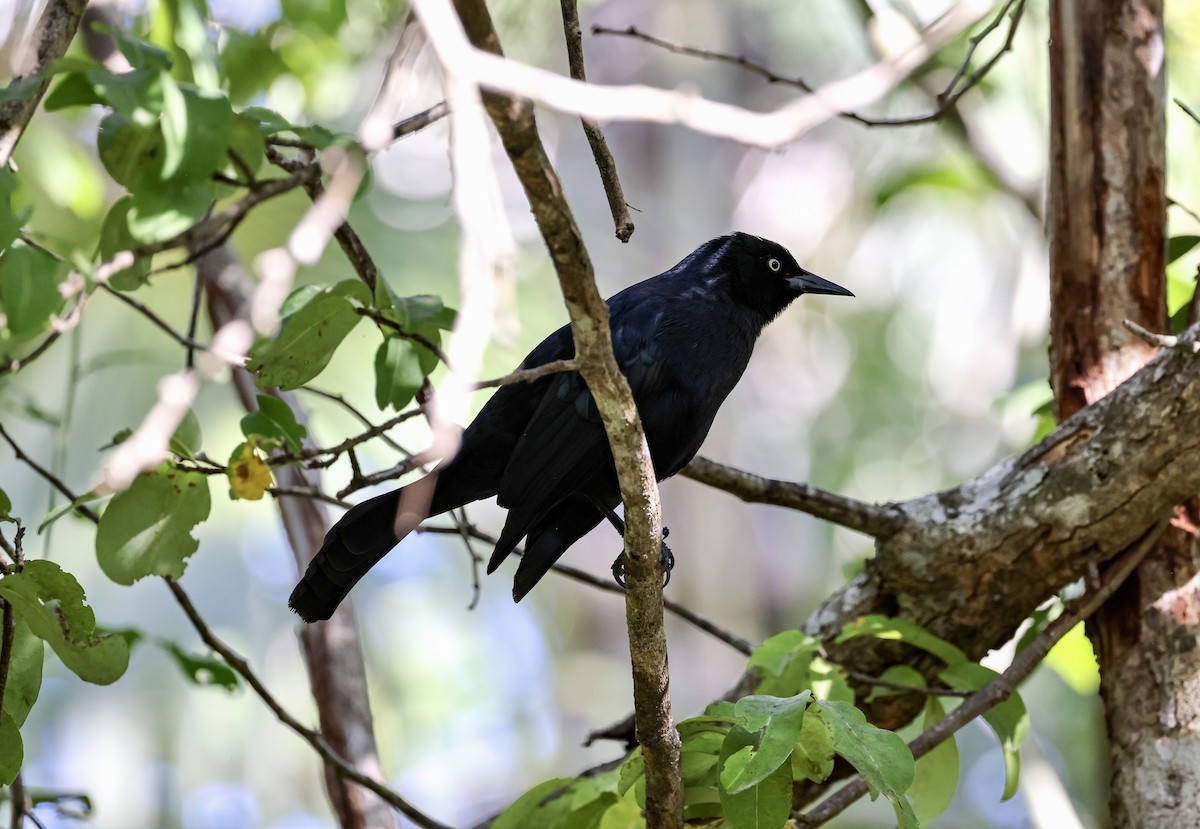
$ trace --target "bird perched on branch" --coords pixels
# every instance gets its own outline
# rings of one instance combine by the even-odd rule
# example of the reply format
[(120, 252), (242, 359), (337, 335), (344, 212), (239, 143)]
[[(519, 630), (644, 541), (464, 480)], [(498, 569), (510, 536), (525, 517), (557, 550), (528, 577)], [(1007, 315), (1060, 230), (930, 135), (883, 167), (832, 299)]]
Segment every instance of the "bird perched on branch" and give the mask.
[[(754, 236), (738, 233), (708, 241), (668, 271), (627, 288), (608, 300), (615, 359), (629, 382), (643, 424), (658, 481), (678, 473), (697, 453), (720, 407), (745, 370), (761, 330), (803, 293), (854, 296), (850, 291), (802, 269), (782, 245)], [(515, 577), (513, 596), (519, 602), (571, 545), (613, 512), (621, 499), (609, 445), (593, 397), (578, 372), (566, 372), (499, 388), (463, 433), (461, 446), (454, 458), (436, 469), (427, 515), (436, 515), (494, 495), (508, 517), (487, 568), (491, 574), (524, 537), (527, 543)], [(307, 622), (328, 618), (365, 573), (397, 544), (397, 513), (405, 487), (368, 500), (350, 509), (332, 529), (289, 599), (289, 606)], [(538, 345), (521, 364), (528, 369), (575, 356), (570, 326), (563, 326)]]

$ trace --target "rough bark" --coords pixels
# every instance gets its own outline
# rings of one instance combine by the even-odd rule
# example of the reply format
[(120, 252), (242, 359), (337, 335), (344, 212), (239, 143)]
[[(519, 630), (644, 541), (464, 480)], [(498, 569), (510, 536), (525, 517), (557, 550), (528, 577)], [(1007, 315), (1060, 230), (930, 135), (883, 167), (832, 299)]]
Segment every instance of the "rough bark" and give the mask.
[[(1051, 4), (1051, 187), (1052, 371), (1058, 415), (1066, 416), (1104, 395), (1145, 360), (1147, 348), (1121, 328), (1126, 317), (1156, 331), (1165, 330), (1165, 105), (1163, 16), (1161, 0), (1110, 0), (1097, 4), (1074, 1)], [(1200, 685), (1200, 648), (1196, 648), (1200, 603), (1192, 579), (1200, 569), (1200, 548), (1195, 537), (1174, 528), (1110, 603), (1088, 625), (1103, 675), (1101, 689), (1110, 741), (1110, 797), (1112, 826), (1164, 827), (1196, 824), (1200, 817), (1200, 708), (1195, 702)]]
[[(301, 626), (300, 636), (322, 734), (332, 749), (364, 773), (379, 779), (384, 779), (375, 741), (361, 646), (351, 603), (345, 601), (328, 622)], [(197, 261), (198, 278), (204, 279), (209, 313), (215, 329), (236, 318), (244, 318), (241, 308), (247, 302), (249, 277), (224, 245)], [(326, 766), (324, 775), (327, 792), (342, 829), (387, 829), (396, 825), (394, 814), (389, 806), (371, 792), (339, 776), (332, 767)], [(300, 573), (304, 571), (313, 553), (319, 549), (330, 524), (324, 505), (312, 498), (283, 498), (278, 501), (282, 521)], [(252, 377), (243, 370), (234, 370), (235, 390), (247, 411), (257, 410), (256, 388)], [(281, 487), (307, 487), (313, 484), (304, 470), (286, 466), (275, 471)], [(285, 396), (300, 422), (304, 422), (303, 411), (289, 395)]]
[[(808, 621), (807, 630), (830, 641), (846, 623), (871, 612), (900, 615), (920, 623), (977, 658), (1006, 641), (1042, 599), (1116, 555), (1200, 487), (1200, 466), (1191, 454), (1200, 448), (1200, 358), (1188, 349), (1164, 351), (1112, 393), (1076, 414), (1038, 445), (955, 488), (888, 506), (900, 517), (900, 529), (877, 538), (877, 554), (853, 582), (827, 600)], [(930, 669), (929, 658), (903, 646), (860, 638), (828, 646), (832, 657), (859, 671), (878, 675), (891, 664), (904, 663)], [(918, 710), (922, 700), (911, 697), (885, 697), (866, 707), (872, 720), (886, 727), (899, 727)]]

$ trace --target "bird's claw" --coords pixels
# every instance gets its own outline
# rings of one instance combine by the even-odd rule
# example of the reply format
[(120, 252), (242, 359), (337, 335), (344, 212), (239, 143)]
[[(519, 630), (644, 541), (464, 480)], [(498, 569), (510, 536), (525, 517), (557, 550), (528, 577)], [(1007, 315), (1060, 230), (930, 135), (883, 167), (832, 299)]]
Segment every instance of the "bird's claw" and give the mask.
[[(662, 542), (661, 549), (661, 565), (664, 576), (663, 587), (669, 586), (675, 562), (675, 558), (671, 550), (666, 544)], [(627, 589), (625, 566), (625, 555), (623, 551), (613, 562), (611, 569), (615, 582), (623, 589)], [(669, 531), (664, 527), (663, 538), (667, 537)]]

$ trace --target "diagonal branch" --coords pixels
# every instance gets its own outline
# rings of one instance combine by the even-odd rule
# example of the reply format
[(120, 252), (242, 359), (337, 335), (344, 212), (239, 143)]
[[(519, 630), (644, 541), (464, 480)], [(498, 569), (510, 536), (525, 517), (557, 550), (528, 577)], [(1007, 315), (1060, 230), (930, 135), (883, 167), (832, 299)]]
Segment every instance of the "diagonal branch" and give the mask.
[(681, 472), (684, 476), (734, 495), (748, 503), (760, 503), (786, 507), (804, 512), (847, 528), (878, 538), (882, 538), (893, 535), (905, 526), (905, 517), (897, 505), (875, 505), (857, 501), (804, 484), (767, 478), (698, 456)]
[[(602, 130), (597, 123), (581, 117), (581, 123), (597, 166), (616, 228), (616, 236), (622, 242), (628, 242), (634, 230), (614, 160)], [(585, 65), (582, 44), (582, 35), (578, 12), (577, 0), (561, 0), (561, 9), (571, 78), (582, 82), (586, 81)]]
[[(919, 759), (950, 738), (965, 725), (1010, 697), (1021, 683), (1031, 675), (1058, 641), (1078, 624), (1092, 616), (1119, 588), (1151, 550), (1168, 525), (1167, 521), (1160, 521), (1147, 532), (1135, 547), (1126, 552), (1106, 574), (1098, 587), (1080, 598), (1062, 615), (1043, 630), (1014, 659), (1007, 669), (983, 688), (966, 698), (960, 706), (910, 742), (909, 747), (915, 759)], [(795, 817), (799, 826), (817, 826), (830, 820), (869, 792), (869, 787), (865, 779), (857, 777), (810, 811)]]
[(9, 91), (22, 84), (29, 87), (0, 104), (0, 168), (7, 168), (14, 150), (50, 83), (50, 77), (44, 73), (55, 61), (64, 56), (79, 27), (87, 4), (86, 0), (49, 0), (29, 40), (23, 47)]

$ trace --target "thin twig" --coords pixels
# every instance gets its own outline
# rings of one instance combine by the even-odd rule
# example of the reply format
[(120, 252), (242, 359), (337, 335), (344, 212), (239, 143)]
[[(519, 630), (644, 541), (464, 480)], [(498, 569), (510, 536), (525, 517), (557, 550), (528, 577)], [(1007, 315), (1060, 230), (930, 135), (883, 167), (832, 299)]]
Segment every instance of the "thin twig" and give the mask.
[(356, 312), (360, 315), (370, 319), (401, 337), (416, 342), (434, 354), (444, 365), (451, 366), (449, 358), (445, 352), (435, 343), (423, 335), (408, 331), (396, 321), (389, 318), (373, 308), (357, 307)]
[[(676, 616), (747, 656), (753, 654), (754, 646), (749, 641), (719, 626), (682, 604), (669, 599), (664, 599), (664, 607)], [(606, 592), (623, 595), (626, 591), (609, 578), (602, 578), (559, 561), (550, 568), (563, 576)], [(498, 538), (481, 530), (469, 522), (466, 529), (473, 538), (494, 545)], [(457, 526), (453, 528), (431, 527), (421, 526), (417, 532), (461, 534), (462, 529)], [(513, 550), (517, 556), (523, 555), (523, 549), (519, 546)]]
[(876, 538), (886, 538), (901, 530), (906, 524), (903, 513), (896, 507), (861, 502), (803, 484), (767, 478), (698, 456), (680, 473), (686, 477), (730, 493), (749, 503), (764, 503), (803, 511), (820, 518)]
[[(301, 386), (299, 390), (317, 395), (340, 405), (369, 429), (375, 428), (375, 424), (360, 410), (348, 401), (343, 395), (329, 392), (309, 386)], [(385, 434), (380, 434), (379, 437), (388, 445), (395, 450), (404, 454), (410, 454), (401, 445)]]
[(328, 765), (334, 767), (339, 775), (370, 790), (419, 826), (429, 829), (450, 829), (445, 825), (429, 817), (409, 803), (392, 789), (356, 769), (338, 754), (333, 751), (319, 733), (305, 726), (288, 713), (263, 684), (245, 659), (216, 636), (198, 612), (187, 594), (175, 580), (169, 577), (163, 579), (204, 643), (234, 669), (282, 723), (308, 743)]
[[(96, 268), (93, 274), (95, 281), (102, 283), (139, 260), (160, 253), (179, 248), (193, 249), (210, 241), (213, 235), (223, 233), (229, 226), (238, 223), (257, 205), (302, 186), (305, 181), (319, 175), (320, 169), (316, 167), (305, 167), (288, 176), (261, 182), (243, 197), (168, 239), (119, 252)], [(196, 257), (205, 251), (193, 252), (190, 258)]]
[(1195, 353), (1200, 353), (1200, 340), (1183, 338), (1177, 336), (1154, 333), (1130, 319), (1124, 319), (1123, 323), (1125, 327), (1141, 339), (1152, 346), (1171, 349), (1178, 349)]
[[(979, 33), (970, 37), (966, 55), (946, 87), (936, 95), (937, 106), (928, 112), (917, 115), (895, 118), (880, 118), (865, 116), (853, 110), (838, 110), (836, 116), (870, 127), (895, 127), (916, 125), (937, 120), (955, 105), (971, 89), (978, 85), (1004, 54), (1011, 50), (1018, 24), (1025, 8), (1026, 0), (1007, 0), (996, 15)], [(592, 27), (593, 34), (621, 36), (635, 38), (671, 52), (735, 65), (765, 79), (768, 83), (794, 86), (809, 94), (817, 93), (817, 89), (802, 78), (784, 76), (764, 65), (743, 56), (695, 47), (663, 39), (644, 32), (633, 26), (620, 29), (597, 25)], [(962, 85), (958, 87), (978, 46), (997, 27), (1011, 8), (1011, 17), (1005, 40), (995, 53), (978, 69), (970, 74)]]
[[(1080, 622), (1088, 618), (1106, 602), (1151, 550), (1170, 522), (1160, 521), (1106, 571), (1101, 582), (1095, 589), (1076, 600), (1069, 609), (1037, 635), (1002, 674), (971, 695), (957, 708), (908, 744), (915, 760), (931, 751), (968, 723), (1008, 698), (1016, 689), (1041, 663), (1054, 645)], [(864, 778), (857, 777), (808, 812), (792, 816), (801, 826), (817, 826), (835, 817), (870, 790)]]
[[(615, 161), (608, 146), (603, 132), (597, 123), (581, 117), (581, 123), (597, 166), (613, 219), (617, 238), (623, 243), (628, 241), (635, 229), (631, 219), (617, 171)], [(576, 0), (560, 0), (570, 74), (575, 80), (586, 81), (585, 63), (582, 44), (582, 35)]]
[(375, 437), (380, 436), (397, 425), (422, 414), (421, 409), (412, 409), (401, 413), (380, 424), (370, 426), (366, 431), (347, 439), (336, 446), (325, 448), (313, 447), (296, 452), (284, 451), (269, 456), (267, 461), (273, 465), (306, 460), (324, 455), (338, 456), (354, 447)]
[(208, 346), (196, 341), (191, 337), (176, 330), (146, 305), (127, 293), (114, 289), (106, 282), (100, 282), (99, 287), (110, 295), (137, 311), (178, 343), (188, 349), (187, 368), (192, 366), (191, 354), (195, 350), (208, 351)]
[(534, 381), (553, 374), (570, 371), (578, 371), (580, 363), (576, 358), (556, 360), (533, 368), (520, 368), (503, 376), (490, 380), (474, 383), (472, 387), (477, 390)]
[[(24, 463), (61, 493), (70, 501), (75, 501), (78, 496), (59, 478), (25, 453), (4, 428), (3, 424), (0, 424), (0, 437), (12, 448), (17, 459)], [(98, 523), (99, 519), (98, 515), (86, 505), (75, 506), (75, 511), (86, 517), (94, 523)]]

